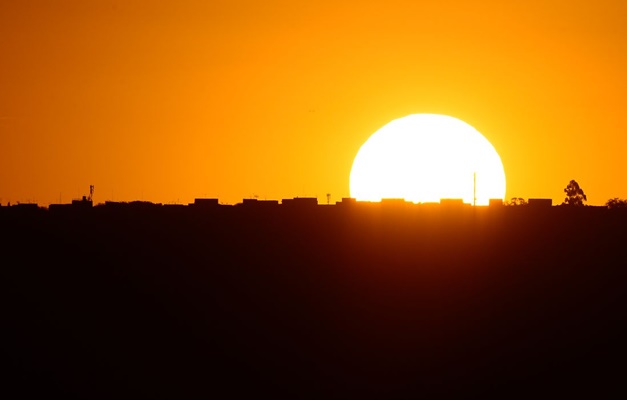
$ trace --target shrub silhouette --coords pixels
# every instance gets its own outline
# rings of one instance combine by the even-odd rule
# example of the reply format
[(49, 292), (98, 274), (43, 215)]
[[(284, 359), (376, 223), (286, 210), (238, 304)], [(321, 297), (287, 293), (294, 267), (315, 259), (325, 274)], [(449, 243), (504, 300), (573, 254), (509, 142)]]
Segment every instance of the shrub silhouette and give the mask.
[(627, 199), (612, 198), (607, 201), (605, 205), (610, 209), (621, 208), (627, 208)]
[(511, 206), (522, 206), (527, 205), (527, 201), (523, 198), (517, 197), (513, 197), (510, 201), (506, 203), (506, 205)]

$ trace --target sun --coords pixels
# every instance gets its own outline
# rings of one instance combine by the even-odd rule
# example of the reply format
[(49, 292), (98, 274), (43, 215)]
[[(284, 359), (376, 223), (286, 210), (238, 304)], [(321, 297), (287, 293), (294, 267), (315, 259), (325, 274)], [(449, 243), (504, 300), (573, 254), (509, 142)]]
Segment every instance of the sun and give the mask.
[(466, 204), (487, 205), (490, 199), (504, 199), (506, 183), (504, 169), (500, 157), (493, 146), (483, 135), (470, 125), (454, 117), (435, 114), (414, 114), (391, 121), (378, 130), (362, 145), (354, 159), (350, 175), (350, 195), (358, 201), (379, 201), (385, 198), (402, 198), (415, 203), (438, 202), (442, 199), (462, 199)]

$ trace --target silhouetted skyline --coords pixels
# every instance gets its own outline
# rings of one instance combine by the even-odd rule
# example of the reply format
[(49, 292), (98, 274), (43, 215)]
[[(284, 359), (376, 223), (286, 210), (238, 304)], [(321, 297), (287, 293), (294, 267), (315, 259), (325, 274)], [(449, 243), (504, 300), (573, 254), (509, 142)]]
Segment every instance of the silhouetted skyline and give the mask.
[(333, 206), (317, 205), (314, 198), (284, 204), (250, 200), (238, 206), (219, 205), (216, 200), (201, 199), (194, 205), (159, 205), (146, 202), (114, 203), (92, 207), (87, 200), (49, 211), (32, 204), (0, 208), (0, 248), (4, 339), (0, 345), (6, 372), (3, 391), (30, 397), (57, 395), (67, 398), (176, 397), (371, 398), (521, 396), (597, 396), (626, 395), (620, 363), (627, 354), (622, 327), (625, 321), (627, 212), (599, 207), (555, 206), (530, 201), (526, 206), (465, 207), (453, 200), (440, 205), (413, 206), (394, 199), (377, 204), (359, 204), (349, 200)]

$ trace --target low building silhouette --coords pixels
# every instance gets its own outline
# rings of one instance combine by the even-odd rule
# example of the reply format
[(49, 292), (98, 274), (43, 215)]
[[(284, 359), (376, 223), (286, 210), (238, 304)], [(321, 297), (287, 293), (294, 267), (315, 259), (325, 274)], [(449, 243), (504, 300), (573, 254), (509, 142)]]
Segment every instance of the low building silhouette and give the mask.
[(388, 205), (405, 205), (409, 203), (408, 201), (403, 198), (382, 198), (381, 200), (381, 204)]
[(489, 200), (489, 207), (502, 207), (504, 204), (503, 199), (497, 198), (492, 198), (490, 199)]
[(219, 206), (219, 200), (216, 198), (197, 198), (193, 201), (195, 202), (188, 205), (200, 208), (211, 208)]
[(53, 213), (66, 212), (66, 213), (71, 211), (74, 209), (74, 205), (70, 203), (66, 203), (64, 204), (51, 204), (48, 206), (48, 210)]
[(279, 201), (277, 200), (259, 200), (255, 198), (251, 199), (243, 199), (242, 203), (237, 204), (240, 206), (249, 207), (250, 207), (265, 209), (270, 207), (274, 207), (279, 205)]
[(548, 198), (529, 198), (527, 203), (529, 207), (540, 208), (552, 207), (552, 199)]
[(384, 210), (389, 211), (402, 211), (406, 209), (409, 205), (413, 205), (413, 203), (409, 202), (403, 198), (382, 198), (380, 203), (380, 207)]
[(17, 210), (37, 210), (39, 209), (39, 205), (36, 203), (18, 203), (12, 206), (12, 207)]
[(336, 202), (336, 205), (343, 206), (355, 205), (357, 201), (355, 198), (349, 197), (345, 197), (340, 200), (342, 201)]
[(318, 199), (314, 197), (296, 197), (291, 199), (284, 199), (281, 201), (281, 205), (291, 207), (314, 207), (318, 205)]
[(82, 199), (78, 200), (72, 200), (72, 206), (77, 207), (89, 208), (93, 207), (93, 203), (92, 200), (87, 198), (87, 196), (83, 196)]
[(46, 209), (41, 207), (36, 203), (19, 203), (2, 208), (2, 215), (25, 216), (33, 216), (46, 211)]
[(440, 200), (440, 204), (442, 207), (455, 208), (461, 208), (465, 206), (466, 205), (461, 198), (443, 198), (441, 199)]

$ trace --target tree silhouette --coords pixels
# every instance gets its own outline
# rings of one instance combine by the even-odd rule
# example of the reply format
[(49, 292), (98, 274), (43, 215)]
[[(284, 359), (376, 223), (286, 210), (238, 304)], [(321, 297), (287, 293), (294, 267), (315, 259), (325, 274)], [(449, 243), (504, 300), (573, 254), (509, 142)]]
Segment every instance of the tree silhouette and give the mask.
[(606, 206), (610, 209), (623, 208), (627, 208), (627, 199), (611, 198), (613, 199), (609, 199), (606, 203)]
[(527, 205), (527, 201), (523, 198), (517, 197), (513, 197), (510, 201), (506, 203), (506, 205), (511, 206), (522, 206)]
[(578, 206), (582, 206), (584, 201), (587, 201), (587, 198), (583, 190), (575, 180), (571, 180), (567, 186), (564, 190), (567, 196), (563, 204), (566, 205)]

